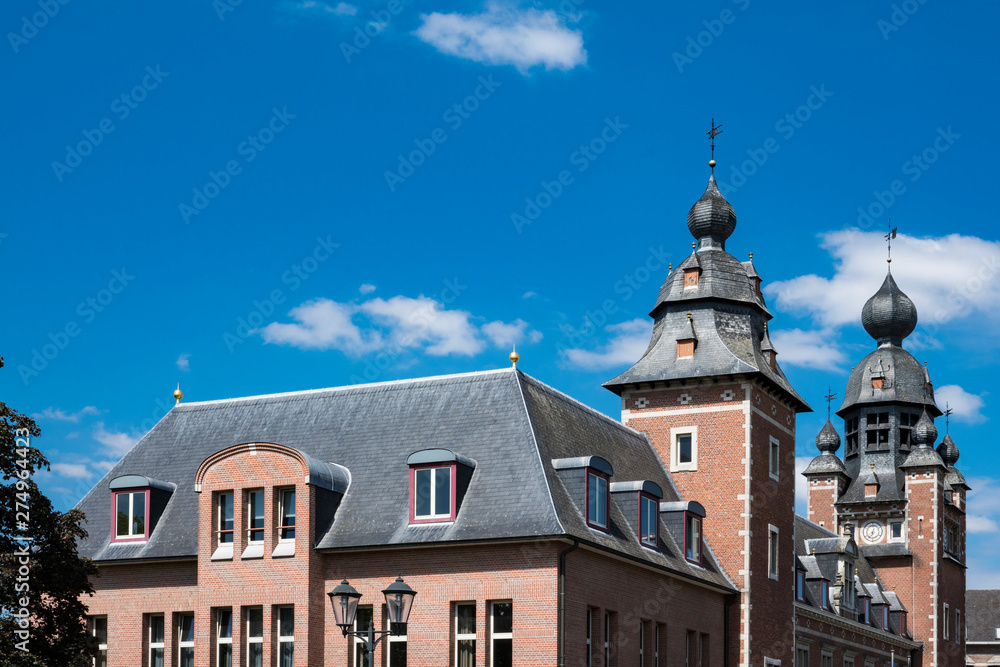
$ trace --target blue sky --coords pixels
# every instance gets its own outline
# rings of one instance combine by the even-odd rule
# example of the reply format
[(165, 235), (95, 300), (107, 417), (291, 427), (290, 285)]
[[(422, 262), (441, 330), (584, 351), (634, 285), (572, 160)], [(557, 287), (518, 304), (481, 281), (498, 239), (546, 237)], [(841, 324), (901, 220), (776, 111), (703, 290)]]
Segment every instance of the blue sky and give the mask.
[(160, 5), (15, 0), (1, 9), (5, 145), (0, 170), (2, 276), (10, 294), (2, 340), (4, 401), (37, 416), (54, 470), (40, 481), (61, 508), (69, 508), (170, 406), (177, 382), (192, 401), (501, 367), (516, 341), (525, 371), (615, 417), (619, 399), (599, 386), (639, 356), (649, 337), (651, 308), (667, 267), (691, 251), (685, 213), (706, 187), (710, 120), (724, 124), (716, 151), (718, 181), (740, 218), (726, 249), (741, 258), (752, 252), (775, 318), (770, 330), (787, 376), (817, 411), (799, 420), (798, 455), (807, 461), (822, 422), (827, 386), (841, 394), (850, 368), (874, 345), (860, 326), (860, 309), (885, 276), (883, 233), (890, 217), (901, 233), (893, 245), (893, 275), (918, 306), (922, 322), (906, 346), (929, 365), (940, 399), (956, 409), (951, 428), (970, 484), (970, 587), (1000, 587), (1000, 510), (992, 501), (1000, 481), (989, 435), (998, 416), (990, 382), (1000, 369), (1000, 253), (995, 208), (978, 175), (981, 160), (1000, 149), (1000, 129), (988, 119), (995, 102), (997, 4), (975, 1), (959, 12), (938, 1), (850, 2), (818, 7), (744, 0), (708, 3), (512, 2), (182, 1)]

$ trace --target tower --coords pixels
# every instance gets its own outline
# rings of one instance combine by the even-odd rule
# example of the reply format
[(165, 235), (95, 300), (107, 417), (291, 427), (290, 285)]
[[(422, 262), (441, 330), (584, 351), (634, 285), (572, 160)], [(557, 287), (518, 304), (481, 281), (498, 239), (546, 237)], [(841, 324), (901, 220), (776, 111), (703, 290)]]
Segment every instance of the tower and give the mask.
[(696, 240), (692, 253), (668, 274), (650, 314), (655, 323), (650, 344), (640, 361), (603, 385), (622, 397), (622, 422), (647, 434), (685, 499), (700, 501), (707, 511), (703, 526), (704, 536), (728, 575), (740, 589), (739, 604), (730, 615), (730, 664), (764, 666), (766, 657), (791, 665), (794, 642), (793, 593), (794, 450), (796, 414), (811, 409), (785, 379), (766, 328), (771, 316), (761, 290), (761, 279), (751, 261), (741, 262), (726, 251), (725, 243), (736, 227), (736, 213), (719, 191), (713, 174), (704, 193), (688, 212), (688, 228)]
[(876, 348), (851, 370), (838, 416), (844, 419), (844, 460), (835, 455), (840, 438), (829, 419), (816, 441), (820, 453), (802, 473), (808, 478), (808, 515), (811, 520), (853, 537), (881, 580), (896, 593), (910, 620), (907, 629), (924, 646), (919, 661), (926, 667), (957, 667), (964, 662), (965, 521), (964, 502), (968, 486), (956, 466), (959, 450), (948, 434), (936, 451), (933, 447), (939, 433), (933, 420), (943, 413), (937, 406), (929, 373), (902, 345), (917, 325), (917, 309), (888, 272), (883, 284), (862, 308), (862, 324), (876, 342)]

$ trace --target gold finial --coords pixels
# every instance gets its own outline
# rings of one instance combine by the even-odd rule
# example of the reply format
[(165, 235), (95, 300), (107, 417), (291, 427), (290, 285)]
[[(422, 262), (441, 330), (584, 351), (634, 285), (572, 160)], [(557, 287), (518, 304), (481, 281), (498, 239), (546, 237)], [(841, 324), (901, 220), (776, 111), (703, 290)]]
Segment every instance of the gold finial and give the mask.
[(693, 252), (695, 252), (697, 247), (697, 242), (692, 242), (692, 248)]
[(689, 321), (692, 320), (692, 314), (689, 310), (687, 313), (687, 318)]
[(519, 360), (519, 355), (516, 351), (516, 346), (512, 346), (512, 351), (509, 356), (509, 359), (512, 363), (512, 368), (516, 369), (516, 365)]
[(749, 258), (752, 263), (753, 257), (753, 252), (750, 252), (749, 254)]
[(672, 262), (670, 263), (668, 263), (668, 272), (671, 272), (673, 269)]
[(875, 466), (874, 462), (871, 462), (870, 465), (872, 471), (874, 471)]
[(183, 393), (180, 389), (179, 386), (179, 382), (177, 386), (177, 387), (173, 393), (173, 395), (176, 400), (176, 404), (180, 404), (182, 397), (183, 399)]

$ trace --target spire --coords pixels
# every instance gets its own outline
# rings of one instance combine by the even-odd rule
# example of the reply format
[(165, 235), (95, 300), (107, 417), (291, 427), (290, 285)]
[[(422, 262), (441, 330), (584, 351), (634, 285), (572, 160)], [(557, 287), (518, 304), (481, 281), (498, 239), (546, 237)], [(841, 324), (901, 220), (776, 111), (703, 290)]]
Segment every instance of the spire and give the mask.
[(925, 408), (912, 430), (911, 440), (915, 444), (922, 448), (931, 448), (937, 437), (938, 431), (928, 414)]
[(736, 225), (736, 215), (732, 207), (719, 190), (713, 174), (710, 178), (705, 192), (699, 200), (693, 205), (688, 214), (688, 227), (693, 236), (697, 239), (699, 248), (717, 247), (725, 250), (725, 241), (734, 232)]
[(818, 450), (824, 454), (835, 454), (840, 447), (841, 443), (840, 437), (830, 419), (828, 420), (816, 438), (816, 445)]
[(869, 298), (862, 310), (862, 323), (867, 332), (881, 345), (889, 344), (901, 346), (903, 338), (912, 333), (917, 323), (917, 311), (909, 297), (898, 288), (891, 274), (887, 273), (885, 280), (876, 294)]

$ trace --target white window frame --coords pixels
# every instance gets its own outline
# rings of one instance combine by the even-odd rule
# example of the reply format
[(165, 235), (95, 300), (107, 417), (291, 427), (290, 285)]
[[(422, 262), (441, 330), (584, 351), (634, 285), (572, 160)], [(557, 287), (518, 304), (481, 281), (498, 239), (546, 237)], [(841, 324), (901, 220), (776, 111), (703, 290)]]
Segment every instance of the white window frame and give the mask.
[[(608, 477), (601, 472), (589, 467), (586, 470), (587, 499), (586, 516), (586, 521), (589, 527), (607, 531), (609, 526), (609, 491), (610, 483)], [(590, 483), (592, 476), (596, 481), (595, 487), (597, 492), (597, 498), (596, 511), (597, 517), (591, 516), (590, 509), (591, 498), (590, 489)], [(603, 508), (604, 522), (598, 520)]]
[(809, 667), (810, 653), (808, 646), (796, 645), (795, 648), (795, 657), (794, 661), (795, 667), (801, 667), (800, 662), (800, 657), (804, 652), (805, 662), (805, 667)]
[[(251, 489), (247, 491), (246, 518), (246, 531), (248, 544), (263, 544), (267, 521), (266, 514), (265, 489)], [(253, 525), (254, 514), (253, 510), (255, 509), (253, 500), (254, 494), (259, 494), (263, 519), (263, 525), (259, 528), (254, 528)], [(260, 539), (254, 539), (252, 536), (255, 531), (260, 534)]]
[[(906, 538), (906, 527), (904, 519), (895, 519), (887, 521), (887, 543), (898, 543), (905, 542)], [(892, 536), (892, 528), (895, 524), (900, 526), (900, 536), (897, 538)]]
[[(283, 527), (283, 519), (285, 512), (285, 498), (288, 493), (295, 495), (297, 490), (293, 487), (279, 488), (278, 495), (278, 513), (277, 518), (279, 542), (295, 542), (294, 532), (297, 527), (297, 523), (293, 523), (290, 527)], [(293, 532), (293, 537), (284, 537), (284, 531), (291, 529)], [(293, 521), (297, 518), (293, 512), (292, 517)], [(295, 497), (296, 510), (297, 512), (297, 497)]]
[(178, 649), (177, 653), (178, 665), (181, 665), (183, 660), (182, 653), (184, 649), (189, 648), (191, 649), (193, 654), (195, 644), (195, 640), (185, 641), (182, 640), (183, 635), (184, 621), (185, 618), (192, 618), (192, 628), (195, 620), (193, 613), (186, 613), (184, 614), (179, 614), (177, 618), (177, 627)]
[(949, 640), (950, 628), (950, 611), (948, 603), (944, 603), (943, 612), (943, 637), (945, 640)]
[[(658, 550), (659, 544), (659, 504), (655, 498), (640, 493), (639, 497), (640, 511), (640, 531), (639, 529), (640, 542), (643, 546)], [(652, 522), (652, 534), (647, 532), (648, 526), (643, 524), (642, 519), (644, 510), (645, 510), (647, 519)]]
[(774, 481), (779, 481), (780, 469), (780, 442), (775, 436), (769, 436), (769, 475)]
[(768, 524), (768, 568), (769, 578), (773, 580), (779, 580), (780, 564), (780, 553), (779, 530), (775, 525)]
[[(490, 665), (495, 665), (494, 648), (495, 640), (500, 639), (510, 639), (512, 646), (512, 656), (513, 654), (513, 607), (512, 600), (496, 600), (490, 602)], [(497, 604), (511, 604), (511, 621), (512, 625), (511, 632), (499, 633), (495, 631), (495, 618), (494, 609)]]
[[(275, 634), (277, 638), (276, 647), (275, 664), (280, 665), (282, 648), (283, 644), (291, 644), (292, 648), (292, 662), (295, 663), (295, 648), (294, 625), (295, 623), (294, 606), (290, 605), (282, 605), (277, 608), (275, 616), (276, 623)], [(284, 610), (291, 610), (292, 616), (292, 635), (281, 635), (281, 615)]]
[[(225, 491), (214, 494), (215, 514), (215, 529), (214, 542), (215, 548), (210, 560), (227, 560), (232, 559), (235, 540), (236, 511), (234, 491)], [(233, 528), (223, 531), (225, 498), (228, 498), (233, 514)], [(227, 542), (223, 541), (223, 535), (228, 535), (231, 540)]]
[[(165, 614), (151, 614), (148, 618), (148, 665), (152, 666), (154, 663), (154, 657), (153, 652), (158, 649), (161, 651), (161, 662), (164, 666), (168, 664), (165, 651), (165, 637), (166, 633)], [(154, 641), (153, 628), (153, 619), (160, 619), (160, 641)]]
[[(671, 472), (692, 471), (697, 471), (698, 455), (698, 425), (690, 425), (688, 426), (671, 427), (671, 459), (670, 464), (671, 468)], [(680, 450), (678, 439), (679, 435), (690, 435), (691, 439), (691, 461), (684, 463), (680, 462)]]
[[(414, 495), (413, 504), (413, 512), (414, 520), (422, 521), (433, 520), (450, 520), (454, 514), (452, 506), (452, 489), (457, 480), (453, 479), (456, 472), (455, 466), (446, 465), (414, 468), (413, 476), (413, 491)], [(430, 514), (418, 514), (416, 500), (418, 493), (418, 479), (420, 472), (428, 471), (430, 475), (429, 502)], [(436, 513), (437, 501), (437, 475), (439, 470), (445, 470), (449, 471), (448, 498), (448, 512), (444, 514)]]
[(821, 656), (820, 667), (833, 667), (833, 652), (828, 649), (821, 649)]
[[(232, 649), (233, 643), (233, 635), (232, 628), (233, 612), (231, 608), (218, 608), (216, 611), (215, 636), (216, 642), (216, 659), (215, 664), (217, 667), (222, 664), (221, 657), (222, 647), (226, 645), (230, 646), (230, 662), (231, 666), (233, 662), (233, 653)], [(230, 616), (229, 633), (228, 638), (222, 636), (222, 622), (223, 614), (228, 612)]]
[(107, 616), (93, 616), (92, 623), (91, 633), (93, 637), (98, 637), (97, 627), (99, 621), (103, 621), (104, 631), (104, 643), (98, 643), (97, 648), (98, 652), (103, 652), (103, 655), (99, 655), (92, 658), (92, 664), (96, 667), (98, 666), (98, 659), (103, 659), (101, 664), (106, 667), (107, 663), (108, 631)]
[[(115, 539), (120, 540), (135, 540), (141, 538), (145, 538), (149, 528), (148, 524), (149, 520), (149, 516), (145, 513), (147, 502), (146, 496), (150, 491), (150, 489), (142, 490), (119, 492), (115, 494), (115, 506), (113, 510), (116, 518), (115, 523)], [(125, 534), (118, 533), (117, 518), (117, 499), (123, 496), (128, 496), (129, 500), (128, 522), (127, 524), (129, 532)], [(144, 531), (141, 533), (133, 533), (132, 530), (134, 523), (135, 515), (134, 506), (135, 496), (142, 493), (143, 497), (142, 505), (144, 513), (143, 518), (143, 523)]]
[[(252, 645), (259, 644), (261, 648), (261, 663), (263, 667), (263, 645), (264, 639), (263, 606), (253, 606), (246, 609), (246, 630), (247, 644), (246, 665), (251, 666), (251, 662), (250, 649)], [(261, 633), (258, 637), (251, 634), (251, 614), (256, 611), (260, 612), (261, 627)]]
[[(476, 602), (464, 602), (455, 604), (455, 612), (454, 616), (455, 630), (455, 649), (454, 651), (456, 667), (457, 667), (459, 659), (459, 641), (473, 641), (473, 651), (475, 654), (476, 632), (474, 627), (472, 633), (459, 633), (459, 607), (473, 607), (473, 622), (475, 625), (476, 619)], [(588, 645), (589, 643), (589, 635), (588, 637)]]
[[(700, 565), (703, 564), (703, 531), (704, 525), (702, 517), (690, 512), (685, 512), (684, 517), (684, 555), (687, 561)], [(697, 524), (697, 528), (698, 540), (689, 540), (690, 526)], [(692, 556), (688, 556), (689, 546), (691, 551)]]

